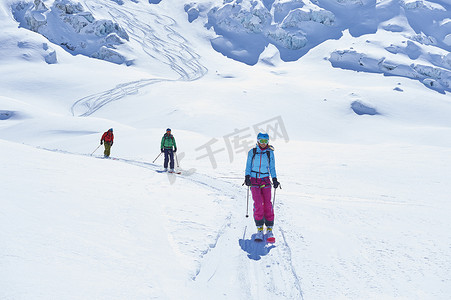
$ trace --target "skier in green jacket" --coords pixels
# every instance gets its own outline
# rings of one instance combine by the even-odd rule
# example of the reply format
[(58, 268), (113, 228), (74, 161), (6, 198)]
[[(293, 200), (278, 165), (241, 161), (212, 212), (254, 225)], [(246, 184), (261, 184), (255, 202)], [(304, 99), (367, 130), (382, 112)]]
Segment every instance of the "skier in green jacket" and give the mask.
[(177, 150), (177, 148), (174, 136), (171, 133), (171, 129), (167, 128), (166, 132), (163, 136), (161, 142), (161, 152), (164, 152), (165, 157), (164, 162), (164, 171), (168, 171), (168, 162), (170, 167), (169, 172), (172, 173), (174, 172), (174, 154)]

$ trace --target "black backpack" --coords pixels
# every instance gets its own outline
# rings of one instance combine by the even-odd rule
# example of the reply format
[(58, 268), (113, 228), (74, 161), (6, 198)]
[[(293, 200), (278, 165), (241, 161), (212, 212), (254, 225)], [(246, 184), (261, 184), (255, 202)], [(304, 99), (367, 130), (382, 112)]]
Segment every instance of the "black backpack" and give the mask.
[[(268, 166), (270, 163), (270, 153), (269, 149), (270, 150), (274, 151), (274, 147), (270, 145), (268, 145), (269, 150), (267, 151), (266, 151), (268, 159)], [(254, 147), (253, 149), (252, 164), (253, 162), (254, 158), (257, 152), (257, 147)]]

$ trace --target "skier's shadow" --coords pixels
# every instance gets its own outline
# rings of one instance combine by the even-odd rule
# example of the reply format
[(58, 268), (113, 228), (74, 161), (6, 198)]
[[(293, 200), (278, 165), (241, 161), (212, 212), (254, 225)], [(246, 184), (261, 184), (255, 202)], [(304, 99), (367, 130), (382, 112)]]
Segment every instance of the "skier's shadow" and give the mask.
[(256, 260), (260, 260), (262, 256), (266, 256), (270, 251), (271, 249), (275, 248), (275, 245), (271, 244), (267, 244), (267, 243), (263, 241), (257, 242), (259, 241), (255, 241), (255, 238), (256, 234), (253, 234), (250, 239), (244, 239), (244, 238), (239, 240), (239, 244), (242, 249), (243, 250), (248, 253), (248, 257), (251, 259)]

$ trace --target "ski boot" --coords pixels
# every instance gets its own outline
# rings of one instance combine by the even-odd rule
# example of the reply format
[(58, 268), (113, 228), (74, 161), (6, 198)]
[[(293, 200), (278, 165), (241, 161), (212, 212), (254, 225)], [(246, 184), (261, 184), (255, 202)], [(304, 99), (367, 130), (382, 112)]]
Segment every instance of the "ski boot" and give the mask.
[(263, 235), (264, 237), (263, 230), (263, 226), (259, 227), (257, 227), (257, 233), (255, 237), (255, 241), (263, 241)]
[(272, 226), (268, 226), (266, 230), (266, 241), (269, 243), (273, 243), (275, 242), (275, 238), (273, 234), (273, 230)]

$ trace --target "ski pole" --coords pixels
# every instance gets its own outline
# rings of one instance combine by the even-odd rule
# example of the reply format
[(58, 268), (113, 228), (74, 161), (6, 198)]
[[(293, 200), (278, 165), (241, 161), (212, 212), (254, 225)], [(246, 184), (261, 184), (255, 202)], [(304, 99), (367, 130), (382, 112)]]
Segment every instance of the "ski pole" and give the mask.
[[(273, 201), (272, 206), (273, 204), (273, 209), (274, 209), (276, 194), (276, 192), (277, 188), (274, 188), (274, 192)], [(279, 188), (282, 189), (280, 184), (279, 183)]]
[(277, 191), (276, 187), (274, 190), (273, 203), (272, 202), (273, 210), (274, 210), (275, 201), (276, 195), (276, 189)]
[(247, 201), (246, 214), (246, 218), (250, 217), (249, 216), (248, 214), (249, 200), (249, 192), (250, 188), (248, 185), (247, 194)]
[(101, 143), (91, 154), (91, 156), (94, 154), (101, 145)]
[(161, 151), (158, 156), (157, 156), (153, 162), (154, 164), (155, 162), (158, 158), (159, 158), (162, 153)]
[(177, 168), (180, 168), (178, 160), (178, 157), (176, 151), (175, 154), (177, 164)]

